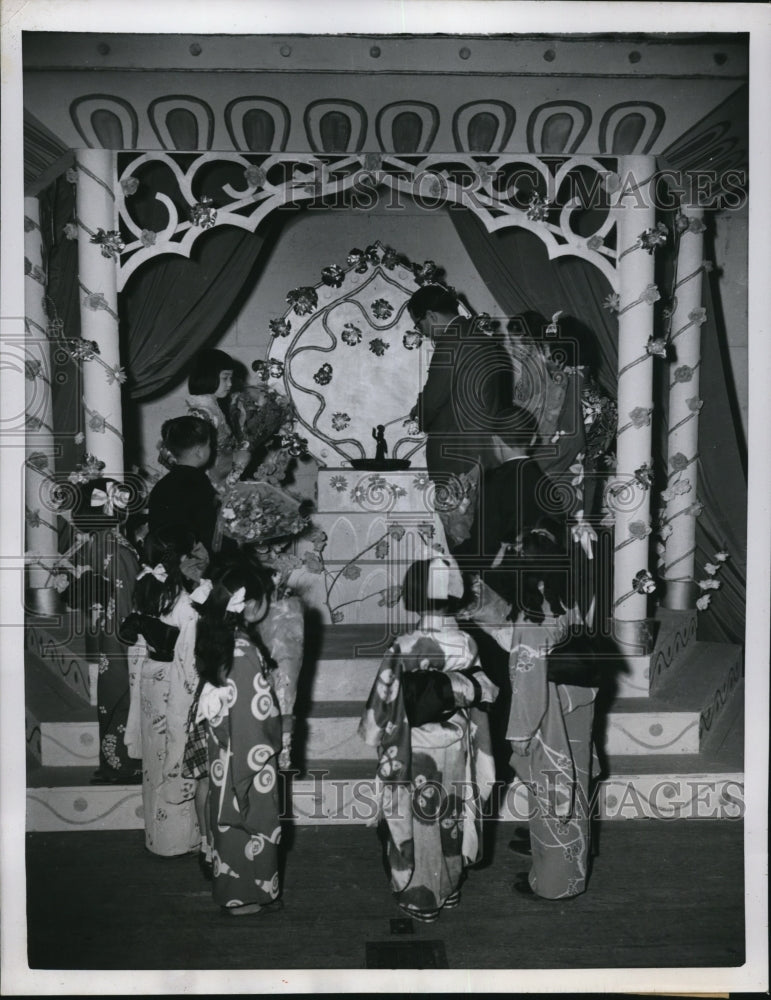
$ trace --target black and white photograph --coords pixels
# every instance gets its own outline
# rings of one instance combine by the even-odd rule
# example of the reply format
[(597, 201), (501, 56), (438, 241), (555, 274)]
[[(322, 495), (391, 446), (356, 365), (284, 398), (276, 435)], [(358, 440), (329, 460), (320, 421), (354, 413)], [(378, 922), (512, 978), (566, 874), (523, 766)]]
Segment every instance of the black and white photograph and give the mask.
[(11, 995), (387, 992), (767, 992), (767, 850), (771, 471), (767, 436), (770, 354), (768, 140), (771, 21), (766, 5), (420, 0), (202, 4), (3, 0), (0, 345), (0, 646), (2, 994)]

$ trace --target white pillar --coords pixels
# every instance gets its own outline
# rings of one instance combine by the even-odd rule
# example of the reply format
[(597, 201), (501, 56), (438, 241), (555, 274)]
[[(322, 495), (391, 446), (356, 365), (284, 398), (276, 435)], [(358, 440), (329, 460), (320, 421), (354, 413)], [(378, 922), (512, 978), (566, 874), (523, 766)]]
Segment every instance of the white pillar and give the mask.
[(667, 608), (686, 610), (695, 606), (694, 564), (696, 516), (692, 509), (697, 499), (698, 469), (699, 377), (701, 350), (703, 248), (703, 209), (684, 205), (680, 214), (690, 223), (680, 236), (677, 259), (677, 274), (670, 340), (676, 354), (670, 365), (668, 449), (668, 489), (670, 496), (666, 506), (665, 523), (671, 526), (671, 533), (666, 540), (662, 576), (668, 581), (663, 603)]
[(121, 404), (121, 373), (118, 328), (117, 275), (117, 259), (90, 240), (101, 230), (107, 234), (118, 229), (116, 202), (114, 193), (115, 173), (115, 155), (111, 150), (85, 149), (76, 151), (79, 284), (81, 335), (84, 340), (96, 342), (99, 350), (97, 358), (83, 361), (83, 400), (85, 423), (85, 450), (105, 463), (105, 475), (122, 478), (124, 465)]
[(647, 572), (650, 525), (650, 493), (635, 477), (635, 472), (651, 462), (651, 422), (653, 406), (652, 359), (646, 348), (653, 331), (653, 302), (657, 296), (654, 284), (654, 256), (639, 245), (640, 236), (655, 225), (655, 212), (648, 181), (655, 173), (655, 159), (645, 156), (628, 156), (621, 161), (622, 189), (617, 209), (618, 345), (618, 418), (616, 490), (611, 506), (614, 511), (615, 531), (613, 614), (617, 637), (634, 641), (647, 614), (648, 596), (635, 588), (635, 582), (642, 570)]
[(51, 493), (48, 482), (54, 459), (54, 440), (51, 383), (51, 365), (45, 306), (46, 280), (38, 198), (28, 197), (24, 200), (25, 300), (25, 325), (26, 339), (25, 362), (26, 414), (27, 423), (26, 438), (28, 462), (25, 467), (25, 550), (28, 560), (27, 586), (34, 593), (33, 604), (47, 604), (54, 593), (50, 588), (50, 568), (58, 553), (57, 515), (49, 500)]

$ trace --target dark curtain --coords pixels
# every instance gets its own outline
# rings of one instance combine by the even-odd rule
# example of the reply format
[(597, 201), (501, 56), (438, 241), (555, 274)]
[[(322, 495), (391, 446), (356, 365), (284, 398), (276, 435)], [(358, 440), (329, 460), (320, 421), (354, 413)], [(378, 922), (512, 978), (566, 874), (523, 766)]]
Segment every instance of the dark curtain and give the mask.
[[(712, 594), (711, 609), (699, 615), (699, 639), (744, 643), (746, 572), (746, 517), (747, 503), (746, 454), (730, 372), (715, 273), (705, 275), (703, 297), (708, 319), (702, 327), (702, 357), (700, 377), (700, 396), (704, 401), (699, 423), (699, 496), (705, 507), (697, 521), (695, 579), (705, 579), (704, 564), (715, 561), (715, 553), (725, 548), (730, 556), (717, 576), (723, 586)], [(606, 391), (616, 396), (617, 348), (617, 322), (615, 316), (602, 308), (603, 299), (611, 290), (606, 280), (593, 266), (575, 257), (549, 261), (545, 246), (530, 232), (515, 228), (490, 234), (469, 210), (454, 209), (449, 213), (473, 262), (497, 302), (510, 316), (534, 311), (547, 319), (560, 308), (570, 317), (566, 330), (579, 336), (581, 360), (591, 368)], [(655, 464), (659, 477), (656, 489), (662, 489), (666, 468), (666, 425), (663, 421), (654, 438), (661, 443)], [(667, 367), (657, 366), (656, 383), (661, 403), (666, 404)], [(656, 276), (662, 290), (670, 287), (671, 263), (662, 261), (661, 275)], [(710, 258), (709, 239), (704, 254)]]
[[(579, 258), (568, 257), (549, 262), (545, 245), (538, 237), (526, 230), (514, 228), (490, 234), (475, 214), (467, 209), (453, 208), (449, 214), (464, 245), (486, 285), (508, 316), (535, 313), (548, 320), (558, 309), (565, 312), (564, 332), (577, 337), (581, 360), (590, 367), (607, 393), (615, 397), (616, 390), (618, 322), (615, 315), (602, 308), (602, 302), (612, 290), (604, 276), (591, 264)], [(538, 337), (539, 331), (531, 329), (531, 334)]]
[(254, 234), (229, 226), (217, 228), (197, 239), (191, 259), (165, 255), (147, 262), (132, 275), (119, 298), (122, 350), (128, 375), (127, 387), (132, 401), (146, 400), (170, 390), (183, 376), (188, 363), (199, 350), (216, 343), (236, 315), (248, 291), (252, 288), (262, 262), (267, 256), (283, 220), (280, 213), (273, 213)]

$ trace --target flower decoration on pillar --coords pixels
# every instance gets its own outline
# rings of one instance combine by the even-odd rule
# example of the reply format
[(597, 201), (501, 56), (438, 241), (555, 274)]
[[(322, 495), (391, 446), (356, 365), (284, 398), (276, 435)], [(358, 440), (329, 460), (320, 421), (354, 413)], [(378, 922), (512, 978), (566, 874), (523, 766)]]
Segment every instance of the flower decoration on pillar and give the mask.
[(706, 322), (707, 318), (706, 308), (702, 307), (697, 307), (688, 313), (688, 319), (693, 323), (700, 326)]
[(418, 348), (421, 346), (423, 338), (419, 331), (415, 330), (406, 332), (402, 339), (403, 346), (408, 350), (413, 350)]
[(86, 452), (82, 462), (75, 466), (74, 470), (68, 475), (68, 482), (75, 484), (84, 484), (101, 477), (105, 466), (105, 462), (100, 460), (94, 455)]
[(646, 345), (646, 351), (648, 355), (666, 358), (668, 351), (667, 342), (665, 338), (659, 338), (650, 338)]
[(341, 339), (346, 345), (354, 347), (358, 345), (362, 338), (362, 332), (359, 327), (354, 324), (349, 322), (344, 325), (341, 335)]
[(550, 203), (543, 197), (537, 193), (533, 193), (530, 197), (526, 211), (527, 218), (531, 221), (541, 222), (545, 220), (548, 211), (550, 207)]
[(279, 318), (269, 321), (269, 329), (272, 337), (287, 337), (291, 332), (291, 322), (282, 318)]
[(324, 284), (336, 288), (341, 288), (345, 277), (345, 271), (339, 265), (333, 264), (323, 268), (321, 272), (321, 279)]
[(675, 219), (675, 227), (678, 234), (689, 232), (696, 234), (704, 232), (707, 228), (702, 219), (694, 217), (690, 217), (682, 213), (678, 213)]
[(354, 248), (348, 253), (347, 260), (348, 265), (353, 267), (356, 273), (365, 273), (370, 265), (377, 265), (379, 260), (378, 256), (377, 249), (374, 245), (370, 245), (364, 251), (358, 248)]
[(121, 385), (125, 384), (127, 380), (127, 374), (125, 369), (119, 366), (114, 368), (107, 366), (105, 372), (108, 384), (112, 384), (117, 383)]
[(97, 411), (92, 411), (88, 423), (90, 429), (97, 433), (105, 433), (107, 423), (106, 418)]
[(614, 313), (618, 313), (620, 308), (620, 298), (619, 294), (614, 292), (607, 295), (603, 301), (602, 306), (604, 310)]
[(646, 490), (651, 488), (653, 480), (653, 474), (652, 463), (645, 463), (634, 471), (634, 476), (635, 480), (642, 489)]
[(369, 350), (377, 357), (382, 357), (390, 346), (391, 345), (380, 338), (373, 338), (369, 343)]
[(659, 290), (655, 284), (648, 284), (641, 294), (640, 301), (652, 305), (661, 299)]
[(694, 369), (687, 365), (682, 365), (676, 369), (673, 375), (674, 379), (674, 383), (686, 383), (692, 380), (694, 373)]
[(633, 426), (638, 429), (651, 424), (651, 420), (653, 409), (644, 407), (637, 407), (628, 413)]
[(319, 368), (314, 375), (313, 378), (317, 384), (322, 386), (327, 385), (331, 382), (333, 375), (333, 369), (332, 365), (328, 363), (324, 363)]
[(300, 316), (310, 314), (317, 308), (318, 302), (318, 297), (315, 288), (308, 286), (303, 286), (291, 290), (287, 293), (286, 300), (289, 305), (293, 308), (296, 314)]
[(345, 412), (340, 411), (332, 414), (331, 423), (334, 430), (338, 432), (345, 430), (349, 425), (351, 421), (351, 418), (349, 414)]
[(102, 228), (98, 228), (96, 233), (90, 238), (90, 243), (100, 246), (102, 256), (106, 258), (117, 259), (118, 255), (125, 249), (125, 243), (118, 231), (114, 230), (106, 231)]
[(661, 221), (654, 227), (649, 228), (639, 235), (637, 246), (652, 255), (658, 247), (666, 244), (669, 236), (669, 232), (666, 226)]
[(690, 465), (690, 460), (682, 452), (678, 452), (670, 457), (669, 462), (672, 468), (673, 472), (683, 472)]
[(87, 294), (84, 300), (84, 306), (92, 311), (104, 310), (105, 311), (111, 311), (108, 303), (103, 293), (99, 292)]
[(66, 239), (71, 240), (77, 240), (79, 235), (77, 224), (73, 222), (68, 222), (63, 229), (63, 233)]
[(189, 208), (189, 217), (192, 224), (203, 229), (207, 229), (215, 226), (217, 215), (217, 211), (213, 206), (213, 201), (210, 196), (204, 195)]
[(267, 176), (265, 172), (261, 167), (255, 165), (251, 165), (244, 169), (244, 176), (248, 185), (253, 188), (263, 188), (267, 182)]
[(374, 316), (379, 320), (387, 319), (393, 314), (393, 306), (386, 299), (380, 298), (373, 302), (371, 308)]
[(139, 182), (137, 178), (133, 176), (130, 176), (121, 180), (121, 186), (124, 196), (129, 197), (136, 193), (139, 187)]
[(94, 359), (100, 353), (98, 345), (95, 341), (87, 340), (83, 338), (73, 338), (64, 341), (65, 348), (68, 352), (73, 360), (89, 361)]
[(646, 569), (641, 569), (635, 576), (632, 583), (634, 593), (641, 594), (651, 594), (655, 592), (656, 588), (656, 583), (650, 572)]

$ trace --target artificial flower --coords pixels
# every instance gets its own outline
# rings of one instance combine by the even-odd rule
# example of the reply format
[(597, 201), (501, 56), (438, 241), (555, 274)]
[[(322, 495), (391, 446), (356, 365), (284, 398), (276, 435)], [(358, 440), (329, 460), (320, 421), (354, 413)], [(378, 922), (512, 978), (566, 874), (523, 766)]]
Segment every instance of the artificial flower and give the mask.
[(382, 357), (388, 348), (389, 350), (390, 344), (379, 338), (373, 338), (369, 343), (369, 350), (378, 357)]
[(284, 337), (288, 336), (291, 331), (291, 323), (287, 320), (283, 318), (277, 318), (269, 321), (269, 328), (272, 336), (275, 337), (279, 336)]
[(362, 340), (362, 332), (359, 327), (350, 322), (344, 325), (341, 337), (342, 341), (349, 346), (356, 346)]
[(315, 288), (308, 286), (302, 286), (291, 290), (287, 293), (286, 300), (293, 309), (297, 315), (306, 315), (313, 312), (316, 308), (318, 304), (318, 297)]

